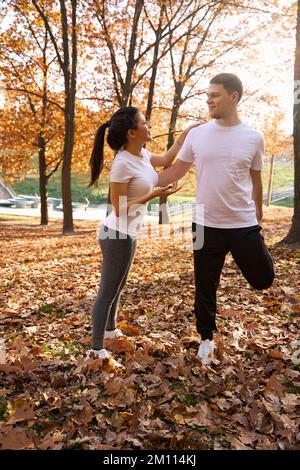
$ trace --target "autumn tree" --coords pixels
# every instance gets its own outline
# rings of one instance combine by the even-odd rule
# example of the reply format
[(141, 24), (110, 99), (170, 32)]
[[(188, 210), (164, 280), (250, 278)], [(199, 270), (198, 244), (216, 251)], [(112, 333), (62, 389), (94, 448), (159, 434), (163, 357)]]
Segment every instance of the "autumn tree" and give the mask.
[[(2, 88), (6, 94), (6, 106), (5, 111), (2, 115), (6, 124), (3, 128), (1, 146), (3, 152), (2, 165), (8, 178), (24, 172), (27, 167), (27, 172), (34, 172), (34, 167), (28, 171), (28, 162), (32, 160), (32, 156), (37, 153), (38, 157), (39, 186), (41, 201), (41, 224), (45, 226), (48, 222), (47, 187), (49, 178), (56, 172), (62, 161), (62, 152), (57, 151), (62, 138), (61, 125), (63, 107), (58, 96), (49, 89), (49, 71), (54, 59), (48, 46), (49, 40), (49, 34), (45, 27), (38, 21), (38, 17), (29, 5), (20, 7), (20, 2), (12, 2), (14, 18), (11, 24), (1, 35), (0, 68), (3, 75)], [(10, 162), (4, 155), (10, 155)]]
[[(115, 105), (124, 106), (134, 103), (147, 103), (145, 114), (147, 119), (150, 119), (154, 100), (154, 92), (160, 61), (168, 55), (169, 49), (187, 35), (186, 26), (193, 15), (193, 8), (194, 0), (174, 1), (170, 2), (166, 0), (146, 1), (126, 1), (88, 0), (89, 11), (93, 20), (85, 30), (97, 52), (95, 59), (97, 72), (101, 74), (103, 80), (101, 82), (96, 78), (100, 94), (94, 93), (94, 99), (105, 106), (109, 103), (111, 108)], [(169, 41), (170, 34), (177, 32), (178, 33)], [(159, 96), (162, 92), (161, 83), (158, 90)], [(107, 90), (112, 90), (112, 95), (107, 96)]]
[[(174, 42), (174, 31), (169, 31), (169, 49), (172, 75), (174, 87), (173, 100), (169, 125), (167, 148), (170, 148), (174, 142), (174, 135), (179, 112), (180, 108), (185, 101), (192, 97), (193, 86), (191, 86), (185, 97), (184, 94), (184, 89), (194, 76), (204, 68), (203, 64), (198, 64), (199, 53), (211, 27), (222, 6), (214, 12), (214, 7), (220, 2), (212, 2), (209, 4), (204, 4), (200, 1), (195, 1), (191, 7), (191, 11), (186, 26), (186, 34), (178, 42)], [(167, 207), (167, 197), (160, 197), (160, 203), (159, 222), (160, 224), (169, 222)]]
[[(111, 81), (116, 101), (119, 106), (125, 106), (131, 104), (133, 87), (132, 80), (135, 72), (136, 66), (141, 57), (135, 57), (138, 41), (140, 20), (143, 4), (143, 0), (124, 2), (101, 0), (88, 0), (89, 11), (93, 20), (92, 28), (89, 28), (88, 34), (92, 34), (95, 40), (94, 47), (101, 51), (98, 57), (99, 65), (98, 71), (104, 75), (106, 67), (111, 70), (112, 77)], [(105, 51), (101, 50), (104, 45)], [(98, 35), (98, 42), (96, 39), (96, 35)]]
[(297, 15), (296, 38), (295, 60), (294, 69), (294, 95), (293, 118), (293, 132), (294, 154), (294, 211), (290, 231), (283, 241), (284, 243), (300, 245), (300, 100), (299, 96), (300, 78), (300, 0), (297, 0)]
[[(251, 49), (254, 41), (258, 42), (265, 33), (266, 29), (275, 18), (279, 19), (284, 16), (276, 2), (257, 2), (256, 6), (253, 2), (222, 2), (217, 1), (206, 4), (199, 2), (193, 2), (190, 17), (186, 24), (186, 33), (177, 44), (170, 46), (170, 61), (173, 84), (173, 99), (170, 108), (170, 116), (167, 148), (174, 143), (174, 135), (179, 117), (190, 116), (189, 108), (193, 107), (193, 120), (201, 120), (207, 117), (202, 98), (207, 87), (203, 87), (201, 79), (210, 73), (217, 73), (224, 69), (224, 63), (227, 71), (234, 62), (234, 57), (238, 51), (243, 51), (243, 55), (247, 57), (247, 45)], [(159, 219), (168, 222), (168, 217), (165, 203)], [(169, 41), (171, 42), (175, 32), (170, 32)], [(235, 21), (236, 14), (239, 14), (239, 22)]]
[[(89, 0), (89, 9), (96, 23), (94, 28), (89, 28), (89, 33), (94, 41), (98, 24), (99, 30), (98, 45), (105, 45), (106, 52), (101, 51), (99, 58), (99, 71), (105, 76), (107, 70), (111, 69), (111, 81), (106, 75), (108, 87), (112, 84), (114, 98), (111, 103), (115, 102), (119, 107), (134, 104), (138, 104), (144, 96), (147, 102), (146, 113), (146, 118), (150, 119), (152, 111), (155, 85), (159, 62), (168, 53), (170, 46), (168, 39), (170, 32), (182, 29), (170, 44), (174, 45), (185, 35), (184, 26), (191, 15), (190, 6), (194, 4), (192, 0), (187, 0), (173, 3), (174, 8), (166, 15), (166, 6), (169, 2), (162, 0), (151, 2), (140, 1), (134, 2), (111, 2), (104, 0)], [(104, 107), (108, 102), (104, 99), (101, 103)], [(94, 47), (98, 47), (95, 40)]]
[[(219, 1), (204, 3), (199, 0), (157, 0), (153, 1), (143, 0), (88, 0), (82, 3), (77, 0), (22, 1), (10, 0), (8, 4), (19, 8), (20, 12), (27, 14), (29, 7), (36, 13), (36, 25), (28, 29), (34, 40), (34, 33), (44, 47), (45, 57), (43, 68), (47, 68), (47, 60), (51, 60), (51, 69), (47, 70), (46, 84), (55, 84), (51, 91), (40, 86), (38, 96), (31, 97), (31, 101), (38, 99), (47, 103), (46, 114), (54, 95), (60, 107), (53, 105), (52, 114), (62, 113), (63, 119), (64, 142), (60, 149), (57, 145), (55, 158), (63, 158), (62, 173), (62, 190), (64, 210), (64, 234), (73, 230), (71, 198), (70, 173), (74, 156), (80, 155), (74, 166), (83, 170), (87, 168), (88, 141), (92, 145), (93, 133), (97, 125), (108, 117), (116, 105), (121, 105), (147, 103), (146, 115), (149, 119), (155, 109), (155, 129), (166, 147), (172, 145), (174, 134), (185, 120), (197, 119), (205, 113), (202, 97), (205, 92), (204, 81), (209, 71), (234, 62), (230, 56), (253, 42), (259, 31), (277, 17), (272, 9), (277, 2), (262, 0), (255, 2)], [(249, 29), (247, 20), (236, 21), (235, 13), (242, 12), (247, 16), (255, 15), (256, 28)], [(75, 106), (79, 107), (76, 90), (80, 79), (80, 117), (76, 131)], [(34, 62), (38, 50), (43, 57), (43, 47), (29, 50), (28, 59)], [(44, 30), (43, 42), (36, 32)], [(77, 55), (80, 54), (80, 67), (77, 73)], [(263, 15), (268, 15), (268, 21), (262, 22)], [(29, 70), (34, 71), (34, 65), (30, 64)], [(52, 143), (46, 141), (49, 150)], [(41, 148), (45, 145), (40, 138)], [(41, 136), (47, 136), (44, 129)]]
[(71, 168), (75, 134), (75, 114), (77, 83), (78, 24), (77, 26), (78, 13), (77, 12), (78, 0), (59, 0), (59, 8), (56, 4), (56, 0), (52, 0), (45, 5), (37, 0), (31, 0), (32, 3), (44, 24), (49, 35), (49, 39), (52, 43), (63, 79), (64, 83), (64, 140), (63, 153), (62, 178), (63, 222), (63, 234), (72, 233), (74, 229), (73, 222), (71, 188)]

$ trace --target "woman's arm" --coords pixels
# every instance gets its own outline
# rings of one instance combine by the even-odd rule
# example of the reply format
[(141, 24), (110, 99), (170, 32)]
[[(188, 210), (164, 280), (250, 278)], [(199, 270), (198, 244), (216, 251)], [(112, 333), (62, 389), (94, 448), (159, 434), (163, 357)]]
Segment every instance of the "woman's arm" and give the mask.
[(115, 211), (117, 218), (123, 213), (129, 214), (128, 213), (131, 207), (135, 205), (145, 204), (152, 199), (158, 197), (164, 196), (168, 196), (179, 191), (181, 187), (177, 188), (177, 184), (170, 185), (163, 187), (157, 187), (150, 191), (145, 195), (135, 199), (128, 202), (127, 197), (128, 183), (110, 183), (111, 195), (111, 201)]
[(170, 148), (164, 155), (152, 154), (151, 157), (151, 164), (155, 167), (162, 167), (166, 168), (169, 167), (174, 160), (183, 144), (186, 137), (188, 133), (192, 128), (197, 127), (199, 126), (199, 122), (189, 127), (183, 131), (175, 141), (173, 145)]

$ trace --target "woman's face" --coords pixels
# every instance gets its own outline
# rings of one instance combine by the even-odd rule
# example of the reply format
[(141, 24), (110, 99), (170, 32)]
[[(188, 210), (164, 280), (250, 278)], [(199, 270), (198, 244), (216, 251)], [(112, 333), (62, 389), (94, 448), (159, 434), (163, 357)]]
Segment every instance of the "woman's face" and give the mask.
[(145, 143), (150, 141), (152, 140), (151, 129), (151, 125), (150, 123), (146, 121), (144, 114), (139, 111), (137, 114), (137, 124), (135, 129), (131, 130), (132, 134), (133, 136), (134, 134), (134, 141), (141, 143)]

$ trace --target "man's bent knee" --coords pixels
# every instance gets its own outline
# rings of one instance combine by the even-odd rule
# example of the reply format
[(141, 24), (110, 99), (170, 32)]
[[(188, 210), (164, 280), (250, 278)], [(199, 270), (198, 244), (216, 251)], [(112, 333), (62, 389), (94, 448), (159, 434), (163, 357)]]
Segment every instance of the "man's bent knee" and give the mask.
[(253, 282), (250, 281), (250, 285), (257, 290), (262, 290), (270, 288), (272, 285), (275, 277), (274, 272), (270, 277), (259, 280), (256, 280)]

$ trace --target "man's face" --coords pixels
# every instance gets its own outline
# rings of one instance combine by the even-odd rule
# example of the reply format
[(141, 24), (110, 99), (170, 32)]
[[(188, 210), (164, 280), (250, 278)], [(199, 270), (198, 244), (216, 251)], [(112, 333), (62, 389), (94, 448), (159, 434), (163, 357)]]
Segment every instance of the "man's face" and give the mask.
[(233, 110), (237, 105), (238, 93), (234, 91), (230, 96), (227, 91), (222, 84), (209, 84), (207, 92), (207, 102), (210, 116), (215, 119), (223, 119), (230, 115)]

